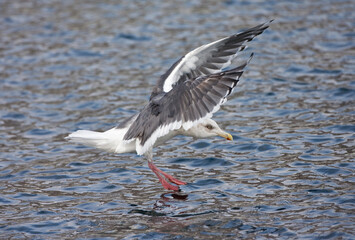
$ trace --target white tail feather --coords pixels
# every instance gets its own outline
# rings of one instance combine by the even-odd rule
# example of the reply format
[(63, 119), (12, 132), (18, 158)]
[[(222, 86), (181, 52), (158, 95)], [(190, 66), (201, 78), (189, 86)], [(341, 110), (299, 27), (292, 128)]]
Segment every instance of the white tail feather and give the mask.
[(89, 146), (105, 150), (105, 151), (118, 153), (131, 152), (135, 150), (134, 144), (128, 144), (123, 142), (123, 137), (127, 130), (128, 129), (118, 129), (114, 128), (104, 132), (98, 132), (87, 130), (79, 130), (70, 134), (65, 138), (73, 142), (74, 142)]

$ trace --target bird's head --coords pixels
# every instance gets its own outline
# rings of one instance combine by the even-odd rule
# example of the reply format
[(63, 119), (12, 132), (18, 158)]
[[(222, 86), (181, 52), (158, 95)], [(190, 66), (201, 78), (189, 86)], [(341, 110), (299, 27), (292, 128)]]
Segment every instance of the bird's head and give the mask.
[(190, 134), (194, 137), (201, 138), (205, 138), (217, 136), (220, 136), (228, 140), (233, 140), (233, 139), (232, 135), (222, 130), (214, 120), (210, 119), (205, 119), (204, 121), (191, 128), (190, 130), (192, 134)]

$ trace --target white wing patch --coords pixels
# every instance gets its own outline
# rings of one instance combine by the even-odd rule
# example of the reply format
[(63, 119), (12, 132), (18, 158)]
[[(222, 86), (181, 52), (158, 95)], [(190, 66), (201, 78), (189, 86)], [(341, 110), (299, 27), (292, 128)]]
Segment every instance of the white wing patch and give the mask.
[(159, 138), (166, 135), (171, 131), (176, 130), (180, 128), (182, 124), (182, 121), (178, 121), (165, 125), (159, 126), (151, 135), (147, 140), (144, 145), (141, 145), (141, 141), (137, 138), (136, 141), (136, 151), (138, 155), (142, 155), (146, 152), (151, 148), (153, 147), (158, 138)]
[[(229, 37), (225, 38), (223, 38), (211, 43), (203, 45), (193, 50), (184, 56), (180, 63), (178, 64), (164, 82), (163, 89), (164, 92), (168, 92), (172, 89), (174, 84), (178, 81), (180, 77), (184, 74), (196, 69), (196, 65), (199, 59), (197, 55), (209, 47), (221, 41)], [(230, 62), (229, 64), (226, 66), (229, 66)]]

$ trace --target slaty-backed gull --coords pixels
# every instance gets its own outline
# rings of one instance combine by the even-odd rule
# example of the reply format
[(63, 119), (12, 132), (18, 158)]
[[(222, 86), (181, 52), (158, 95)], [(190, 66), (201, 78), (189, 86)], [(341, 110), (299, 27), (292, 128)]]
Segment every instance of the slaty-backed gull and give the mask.
[[(86, 130), (79, 130), (70, 134), (67, 138), (72, 141), (116, 153), (135, 152), (139, 155), (143, 155), (147, 158), (149, 168), (154, 172), (165, 189), (172, 190), (179, 190), (179, 186), (187, 183), (177, 179), (157, 168), (152, 161), (152, 148), (165, 142), (176, 135), (184, 135), (196, 138), (203, 138), (219, 136), (232, 141), (232, 135), (222, 130), (215, 121), (211, 119), (214, 114), (226, 100), (238, 82), (248, 61), (236, 67), (226, 70), (239, 53), (246, 48), (245, 44), (268, 28), (271, 21), (269, 21), (236, 34), (196, 48), (181, 58), (164, 74), (160, 78), (153, 90), (148, 103), (140, 112), (125, 120), (116, 127), (104, 132), (97, 132)], [(170, 184), (167, 180), (174, 184)]]

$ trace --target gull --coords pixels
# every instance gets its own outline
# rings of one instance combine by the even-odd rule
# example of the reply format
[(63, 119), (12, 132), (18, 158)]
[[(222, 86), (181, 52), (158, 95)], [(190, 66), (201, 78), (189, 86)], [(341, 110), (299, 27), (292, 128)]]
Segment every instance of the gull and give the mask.
[(77, 130), (66, 137), (68, 140), (114, 153), (124, 153), (135, 152), (139, 155), (143, 155), (148, 161), (148, 166), (155, 173), (164, 189), (178, 191), (180, 186), (188, 183), (177, 179), (161, 170), (153, 163), (153, 147), (164, 144), (170, 139), (178, 135), (186, 135), (197, 139), (219, 136), (232, 141), (232, 135), (221, 129), (217, 123), (211, 119), (213, 115), (227, 99), (237, 84), (245, 68), (252, 58), (253, 52), (248, 60), (238, 66), (230, 67), (233, 61), (241, 51), (247, 48), (246, 43), (252, 40), (270, 26), (271, 21), (267, 22), (245, 30), (238, 33), (201, 46), (186, 54), (173, 64), (167, 72), (160, 77), (150, 96), (149, 102), (144, 106), (140, 112), (124, 120), (115, 127), (104, 132), (98, 132), (87, 130)]

